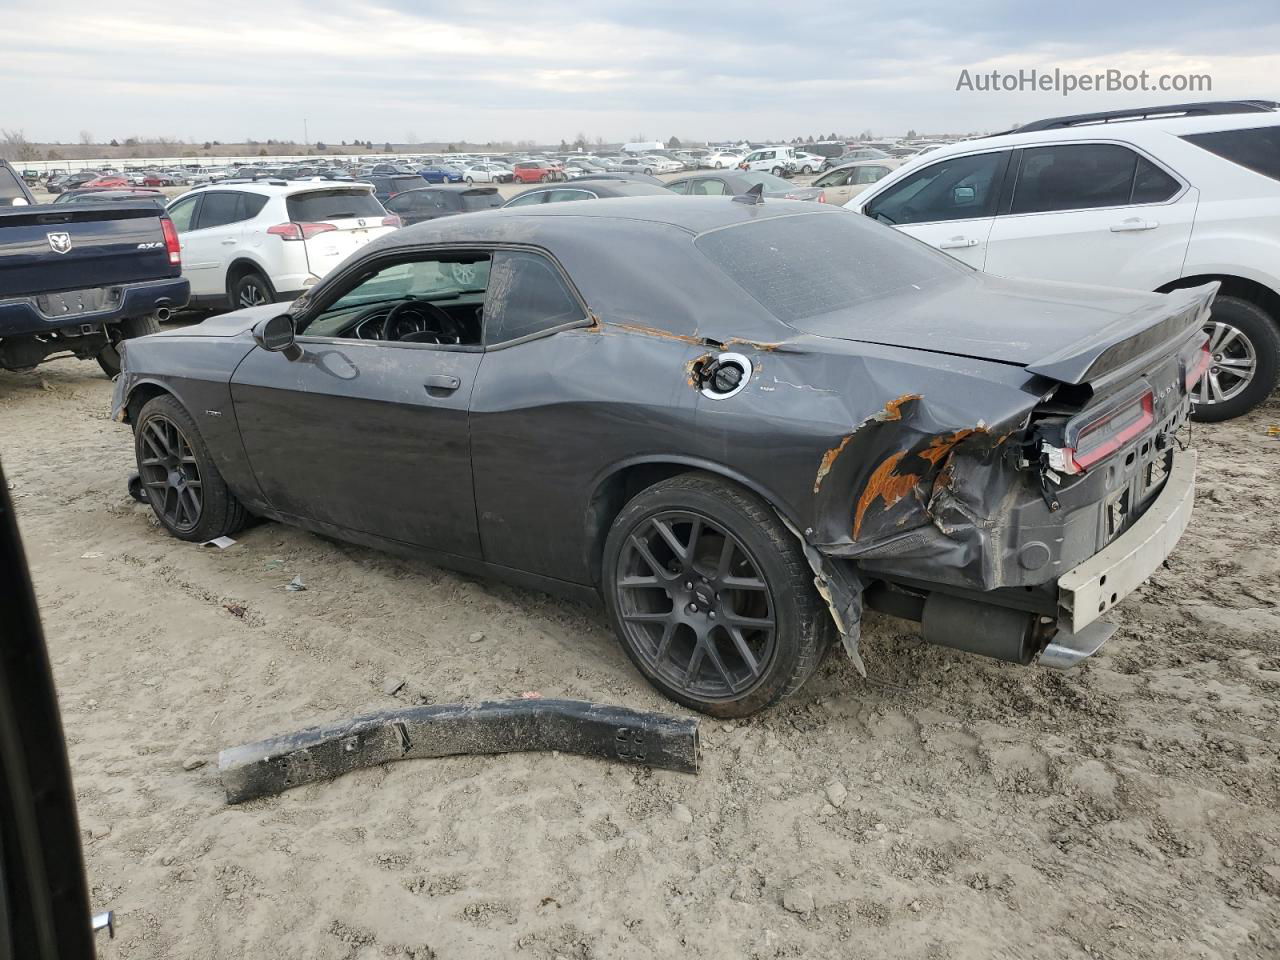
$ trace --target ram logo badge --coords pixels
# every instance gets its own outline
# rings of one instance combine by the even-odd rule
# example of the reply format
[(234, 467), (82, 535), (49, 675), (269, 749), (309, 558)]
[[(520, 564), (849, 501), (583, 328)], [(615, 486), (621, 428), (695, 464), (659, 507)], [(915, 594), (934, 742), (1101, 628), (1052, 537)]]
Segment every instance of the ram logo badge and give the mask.
[(47, 234), (47, 240), (53, 252), (60, 254), (67, 254), (72, 248), (72, 242), (69, 233), (63, 232), (53, 232)]

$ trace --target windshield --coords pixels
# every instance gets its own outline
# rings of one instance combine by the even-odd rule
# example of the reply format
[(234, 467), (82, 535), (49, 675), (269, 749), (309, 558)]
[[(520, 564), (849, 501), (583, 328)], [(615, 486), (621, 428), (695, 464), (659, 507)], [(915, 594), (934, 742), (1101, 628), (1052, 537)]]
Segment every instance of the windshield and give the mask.
[[(969, 274), (969, 269), (956, 260), (894, 230), (879, 226), (867, 218), (836, 213), (790, 215), (749, 222), (703, 234), (695, 242), (696, 248), (779, 319), (807, 332), (839, 336), (839, 312), (857, 303), (907, 290), (922, 290)], [(812, 318), (829, 317), (826, 322), (805, 323)]]

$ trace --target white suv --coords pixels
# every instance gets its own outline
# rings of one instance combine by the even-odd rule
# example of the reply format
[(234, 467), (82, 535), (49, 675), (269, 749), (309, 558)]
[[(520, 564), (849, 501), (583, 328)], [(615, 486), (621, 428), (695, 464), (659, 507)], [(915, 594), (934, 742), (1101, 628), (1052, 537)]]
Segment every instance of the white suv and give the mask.
[(794, 172), (796, 165), (796, 153), (794, 148), (785, 146), (772, 146), (750, 152), (737, 166), (741, 169), (755, 171), (763, 171), (771, 173), (776, 176), (784, 176)]
[(1269, 101), (1236, 101), (1168, 106), (1051, 119), (1028, 124), (1014, 132), (948, 145), (910, 162), (849, 201), (846, 207), (890, 224), (989, 273), (1165, 292), (1215, 281), (1221, 284), (1208, 328), (1213, 365), (1194, 391), (1194, 418), (1213, 422), (1241, 415), (1265, 399), (1276, 385), (1280, 362), (1280, 105)]
[(369, 184), (318, 179), (302, 181), (262, 180), (241, 182), (225, 181), (191, 190), (168, 205), (168, 213), (178, 232), (182, 250), (183, 275), (191, 284), (191, 304), (235, 308), (298, 297), (356, 249), (400, 226), (400, 220), (383, 209)]

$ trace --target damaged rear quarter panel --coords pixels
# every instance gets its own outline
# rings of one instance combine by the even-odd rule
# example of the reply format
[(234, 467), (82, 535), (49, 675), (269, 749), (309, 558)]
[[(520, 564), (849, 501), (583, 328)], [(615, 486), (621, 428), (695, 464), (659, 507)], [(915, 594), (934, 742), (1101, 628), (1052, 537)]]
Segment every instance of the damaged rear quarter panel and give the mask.
[(735, 461), (746, 473), (766, 479), (776, 506), (822, 554), (860, 560), (863, 567), (980, 590), (1000, 585), (1001, 522), (1009, 500), (1038, 497), (1027, 478), (1004, 459), (1008, 439), (1019, 432), (1050, 384), (1017, 366), (801, 335), (768, 352), (734, 347), (758, 362), (750, 387), (727, 401), (699, 398), (698, 433), (710, 445), (706, 453)]

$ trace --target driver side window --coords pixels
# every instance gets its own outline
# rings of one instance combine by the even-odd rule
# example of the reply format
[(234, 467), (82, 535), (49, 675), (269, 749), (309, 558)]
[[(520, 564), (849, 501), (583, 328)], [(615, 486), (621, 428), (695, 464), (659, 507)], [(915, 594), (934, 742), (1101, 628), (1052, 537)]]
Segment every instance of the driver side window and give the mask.
[(490, 256), (486, 253), (469, 252), (454, 254), (443, 253), (376, 266), (354, 278), (350, 286), (316, 312), (299, 332), (304, 336), (441, 345), (480, 345), (483, 305), (489, 280)]

